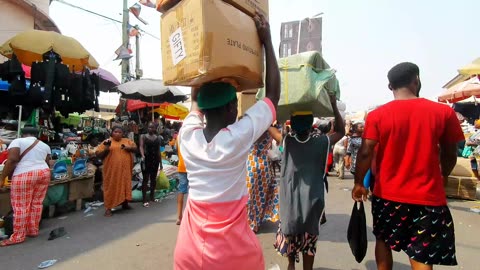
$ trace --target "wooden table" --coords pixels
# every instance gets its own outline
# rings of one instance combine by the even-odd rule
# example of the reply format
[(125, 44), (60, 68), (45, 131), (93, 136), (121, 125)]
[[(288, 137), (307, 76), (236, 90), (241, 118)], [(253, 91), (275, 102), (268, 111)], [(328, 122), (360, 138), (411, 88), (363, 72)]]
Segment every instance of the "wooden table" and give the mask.
[[(93, 196), (94, 192), (94, 175), (87, 175), (79, 177), (73, 178), (69, 178), (62, 180), (54, 181), (53, 179), (48, 186), (62, 185), (66, 185), (68, 190), (68, 201), (76, 201), (76, 211), (81, 210), (82, 206), (82, 199), (89, 198)], [(8, 189), (5, 191), (0, 191), (0, 215), (6, 214), (11, 210), (10, 195), (10, 190)], [(49, 217), (53, 217), (55, 210), (55, 205), (49, 205)]]

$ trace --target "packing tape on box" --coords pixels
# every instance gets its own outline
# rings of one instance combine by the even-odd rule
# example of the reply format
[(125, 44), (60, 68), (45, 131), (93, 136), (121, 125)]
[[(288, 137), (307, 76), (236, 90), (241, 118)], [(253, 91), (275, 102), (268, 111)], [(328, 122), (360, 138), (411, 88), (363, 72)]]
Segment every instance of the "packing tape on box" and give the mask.
[(202, 33), (200, 41), (201, 47), (200, 45), (199, 66), (203, 69), (198, 73), (203, 75), (207, 72), (207, 68), (205, 68), (210, 66), (210, 65), (212, 54), (214, 38), (214, 33), (212, 32), (204, 32), (206, 33)]

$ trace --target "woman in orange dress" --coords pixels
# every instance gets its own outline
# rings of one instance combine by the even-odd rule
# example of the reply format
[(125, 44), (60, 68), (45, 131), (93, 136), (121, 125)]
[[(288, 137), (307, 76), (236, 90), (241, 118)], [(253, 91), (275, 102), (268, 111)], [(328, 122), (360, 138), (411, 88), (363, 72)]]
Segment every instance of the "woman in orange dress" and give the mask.
[(127, 202), (131, 200), (131, 184), (133, 164), (133, 153), (137, 151), (137, 145), (132, 141), (123, 137), (124, 133), (122, 127), (117, 126), (112, 129), (111, 138), (104, 141), (96, 150), (97, 157), (103, 158), (103, 188), (104, 196), (105, 216), (109, 217), (113, 215), (111, 209), (121, 204), (124, 210), (128, 210), (132, 209)]

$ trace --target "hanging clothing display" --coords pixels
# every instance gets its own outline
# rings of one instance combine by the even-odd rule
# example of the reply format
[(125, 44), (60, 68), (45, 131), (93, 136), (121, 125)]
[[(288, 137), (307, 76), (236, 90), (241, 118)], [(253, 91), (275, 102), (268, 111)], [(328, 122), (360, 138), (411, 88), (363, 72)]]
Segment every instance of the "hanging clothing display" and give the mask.
[(91, 80), (90, 70), (86, 69), (85, 69), (83, 73), (83, 89), (84, 95), (82, 112), (94, 108), (95, 97), (95, 93), (94, 86)]
[(33, 62), (31, 68), (31, 83), (33, 84), (37, 84), (43, 86), (45, 86), (46, 80), (46, 67), (45, 62)]
[(53, 95), (55, 76), (55, 68), (56, 60), (54, 56), (53, 56), (43, 62), (45, 67), (46, 65), (46, 80), (45, 85), (44, 98), (42, 103), (42, 107), (45, 111), (49, 112), (53, 112), (54, 109), (53, 104)]
[(96, 73), (92, 73), (91, 78), (92, 83), (94, 87), (95, 92), (94, 111), (96, 112), (100, 112), (100, 108), (98, 98), (100, 94), (100, 78)]
[(83, 104), (84, 97), (83, 88), (83, 77), (84, 76), (73, 73), (72, 72), (70, 76), (71, 80), (71, 86), (69, 90), (70, 103), (69, 108), (70, 108), (69, 113), (77, 112), (81, 113), (83, 108), (82, 104)]

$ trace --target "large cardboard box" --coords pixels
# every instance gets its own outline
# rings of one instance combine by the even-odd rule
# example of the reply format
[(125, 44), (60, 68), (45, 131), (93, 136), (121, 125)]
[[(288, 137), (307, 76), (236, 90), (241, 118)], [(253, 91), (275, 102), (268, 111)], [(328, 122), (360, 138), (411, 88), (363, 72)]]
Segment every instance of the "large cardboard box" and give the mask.
[(268, 21), (269, 13), (269, 5), (268, 0), (224, 0), (224, 1), (229, 3), (249, 15), (253, 17), (255, 14), (257, 12), (265, 16), (265, 17)]
[(156, 7), (157, 11), (164, 13), (166, 12), (180, 2), (182, 0), (156, 0)]
[(447, 185), (445, 189), (446, 193), (448, 197), (463, 199), (470, 200), (478, 200), (480, 199), (477, 195), (478, 183), (478, 179), (474, 177), (465, 177), (449, 176)]
[(164, 14), (161, 21), (163, 79), (166, 85), (198, 86), (204, 83), (224, 78), (233, 78), (241, 85), (239, 90), (259, 88), (263, 86), (263, 49), (257, 33), (256, 27), (252, 18), (228, 4), (220, 0), (184, 0)]
[(253, 106), (256, 102), (256, 92), (249, 91), (245, 91), (243, 92), (237, 93), (238, 105), (238, 117), (243, 116), (247, 110)]
[[(247, 14), (251, 16), (254, 16), (256, 12), (264, 15), (268, 20), (269, 10), (268, 0), (223, 0), (228, 3), (229, 3)], [(156, 7), (158, 11), (164, 13), (166, 12), (180, 2), (182, 0), (156, 0)]]
[(471, 167), (470, 159), (466, 158), (459, 157), (458, 156), (456, 165), (454, 168), (451, 173), (452, 176), (471, 177), (475, 176), (474, 175), (472, 170)]

